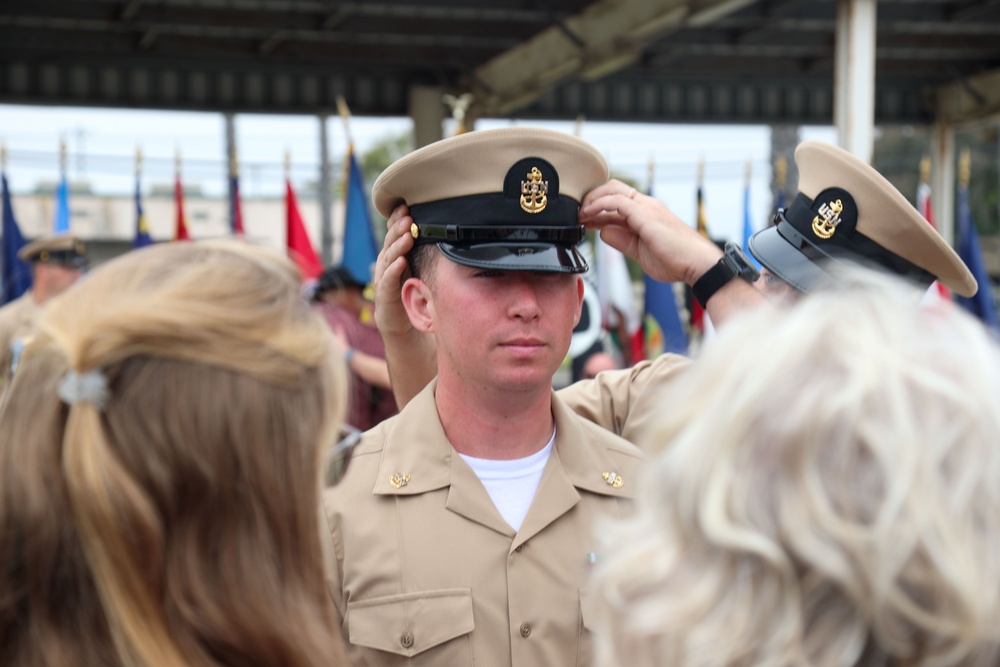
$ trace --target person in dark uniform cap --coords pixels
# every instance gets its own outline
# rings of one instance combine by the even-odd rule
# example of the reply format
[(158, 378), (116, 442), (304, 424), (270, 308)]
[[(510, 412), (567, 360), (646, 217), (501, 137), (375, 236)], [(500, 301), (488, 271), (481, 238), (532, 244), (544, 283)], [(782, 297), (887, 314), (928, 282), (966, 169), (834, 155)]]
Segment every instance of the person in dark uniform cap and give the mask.
[[(976, 280), (957, 254), (901, 193), (873, 168), (843, 149), (816, 141), (805, 141), (797, 147), (794, 156), (800, 172), (799, 193), (789, 207), (778, 212), (773, 226), (758, 232), (749, 239), (749, 250), (771, 274), (799, 292), (808, 292), (830, 279), (830, 269), (844, 263), (857, 264), (899, 276), (925, 291), (936, 279), (961, 296), (971, 297), (977, 290)], [(765, 286), (775, 282), (765, 274)]]
[(313, 296), (314, 307), (329, 324), (337, 339), (351, 375), (346, 422), (357, 429), (366, 430), (398, 412), (392, 392), (382, 340), (371, 316), (371, 305), (364, 296), (365, 283), (359, 282), (345, 265), (326, 268), (319, 276)]
[(591, 643), (581, 591), (598, 553), (590, 529), (597, 514), (621, 512), (631, 495), (630, 479), (641, 458), (636, 447), (571, 413), (552, 392), (552, 377), (566, 355), (584, 295), (581, 274), (589, 268), (578, 247), (585, 233), (576, 216), (584, 193), (607, 180), (608, 164), (594, 147), (570, 135), (533, 128), (508, 128), (459, 135), (422, 148), (391, 165), (373, 185), (376, 209), (387, 216), (403, 204), (410, 208), (413, 274), (402, 286), (402, 299), (413, 327), (437, 337), (437, 378), (400, 413), (365, 434), (343, 483), (324, 493), (330, 540), (329, 590), (343, 617), (343, 633), (353, 660), (374, 666), (400, 664), (512, 666), (589, 664)]
[(18, 253), (18, 257), (32, 266), (32, 288), (17, 299), (0, 309), (0, 389), (4, 386), (16, 363), (25, 341), (32, 335), (37, 318), (45, 304), (52, 298), (63, 292), (80, 278), (88, 263), (84, 241), (75, 236), (66, 234), (40, 238), (24, 246)]

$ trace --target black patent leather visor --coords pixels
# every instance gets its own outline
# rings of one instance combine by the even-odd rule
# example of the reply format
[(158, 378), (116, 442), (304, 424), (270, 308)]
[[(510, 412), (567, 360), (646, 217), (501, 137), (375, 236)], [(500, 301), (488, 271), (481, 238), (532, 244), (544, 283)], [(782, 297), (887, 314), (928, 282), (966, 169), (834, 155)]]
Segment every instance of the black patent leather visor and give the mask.
[(748, 241), (748, 250), (765, 268), (798, 291), (808, 293), (818, 284), (830, 279), (827, 273), (817, 264), (798, 249), (798, 245), (787, 239), (779, 232), (778, 225), (756, 232)]
[(565, 273), (585, 273), (589, 267), (577, 245), (558, 245), (536, 241), (530, 242), (514, 243), (508, 242), (478, 243), (474, 245), (456, 244), (441, 242), (437, 244), (443, 254), (457, 263), (476, 268), (494, 269), (500, 271), (539, 271)]

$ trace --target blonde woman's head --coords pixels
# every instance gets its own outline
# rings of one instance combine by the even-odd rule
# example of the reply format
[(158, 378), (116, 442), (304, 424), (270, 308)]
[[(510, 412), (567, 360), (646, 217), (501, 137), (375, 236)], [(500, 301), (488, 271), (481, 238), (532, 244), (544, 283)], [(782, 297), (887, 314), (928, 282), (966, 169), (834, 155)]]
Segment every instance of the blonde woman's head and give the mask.
[(286, 259), (246, 243), (170, 244), (133, 252), (103, 266), (50, 304), (20, 362), (0, 418), (0, 664), (216, 665), (325, 665), (339, 653), (323, 582), (317, 511), (322, 450), (334, 439), (343, 401), (343, 371), (334, 360), (329, 331), (299, 296), (297, 272)]
[(607, 528), (608, 556), (595, 581), (601, 615), (603, 665), (746, 666), (953, 665), (996, 665), (996, 642), (1000, 629), (1000, 353), (994, 340), (974, 321), (952, 306), (917, 310), (903, 288), (868, 275), (778, 309), (751, 313), (725, 329), (664, 400), (662, 431), (646, 447), (652, 457), (642, 482), (635, 519)]

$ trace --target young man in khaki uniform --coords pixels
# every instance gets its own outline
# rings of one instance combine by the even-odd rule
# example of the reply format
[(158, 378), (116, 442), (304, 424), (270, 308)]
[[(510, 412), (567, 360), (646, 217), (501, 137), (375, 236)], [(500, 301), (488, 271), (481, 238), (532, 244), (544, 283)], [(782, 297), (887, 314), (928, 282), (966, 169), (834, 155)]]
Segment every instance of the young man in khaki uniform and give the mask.
[(626, 511), (640, 454), (634, 446), (573, 414), (551, 391), (552, 376), (566, 355), (583, 300), (582, 274), (588, 267), (576, 247), (584, 236), (576, 214), (584, 193), (607, 180), (607, 163), (593, 147), (570, 135), (528, 128), (509, 128), (452, 137), (397, 160), (375, 183), (372, 199), (385, 216), (404, 203), (410, 209), (414, 275), (403, 284), (402, 301), (414, 328), (437, 336), (436, 377), (402, 412), (366, 433), (341, 484), (324, 492), (324, 502), (329, 528), (329, 591), (343, 619), (343, 633), (353, 660), (368, 665), (576, 666), (589, 664), (591, 647), (585, 590), (589, 570), (602, 553), (593, 531), (599, 517), (615, 517)]
[[(810, 140), (796, 148), (795, 157), (800, 174), (799, 193), (791, 205), (776, 216), (775, 225), (756, 233), (748, 247), (765, 269), (751, 290), (739, 267), (745, 260), (732, 250), (721, 260), (719, 250), (672, 214), (663, 204), (616, 180), (603, 184), (583, 197), (580, 219), (586, 226), (603, 229), (602, 238), (640, 263), (650, 276), (666, 282), (682, 281), (692, 286), (717, 326), (743, 308), (758, 307), (768, 298), (787, 298), (836, 281), (838, 265), (860, 265), (903, 277), (913, 283), (915, 296), (925, 292), (936, 279), (961, 296), (972, 296), (978, 288), (975, 279), (956, 253), (918, 211), (875, 169), (838, 147)], [(560, 391), (558, 396), (577, 413), (635, 443), (647, 446), (653, 441), (663, 406), (659, 398), (659, 387), (674, 382), (690, 362), (679, 355), (667, 354), (625, 370), (603, 372), (596, 379), (580, 381)], [(398, 403), (403, 404), (434, 375), (426, 356), (434, 346), (433, 338), (414, 330), (402, 316), (398, 287), (410, 241), (402, 232), (410, 221), (405, 209), (394, 212), (375, 273), (377, 312)]]
[(64, 291), (79, 279), (87, 264), (86, 250), (83, 242), (73, 235), (59, 235), (40, 238), (24, 246), (18, 253), (20, 259), (30, 264), (32, 268), (32, 288), (14, 301), (0, 308), (0, 390), (4, 386), (12, 371), (25, 341), (33, 334), (36, 320), (49, 300)]

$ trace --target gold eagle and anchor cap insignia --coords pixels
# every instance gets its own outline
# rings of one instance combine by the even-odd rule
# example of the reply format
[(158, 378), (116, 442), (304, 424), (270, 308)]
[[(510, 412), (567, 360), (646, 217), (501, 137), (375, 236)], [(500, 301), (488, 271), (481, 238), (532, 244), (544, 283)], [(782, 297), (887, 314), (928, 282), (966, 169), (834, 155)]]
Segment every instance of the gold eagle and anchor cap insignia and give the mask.
[(388, 217), (399, 204), (407, 205), (412, 222), (410, 232), (416, 245), (434, 243), (448, 259), (467, 266), (500, 271), (583, 273), (589, 268), (579, 248), (585, 232), (577, 220), (580, 203), (587, 192), (607, 181), (609, 174), (606, 160), (593, 146), (575, 136), (540, 128), (512, 127), (464, 133), (429, 145), (401, 158), (382, 173), (373, 186), (373, 200), (378, 211)]
[(536, 167), (532, 167), (531, 171), (527, 173), (527, 180), (521, 180), (521, 191), (520, 204), (522, 209), (529, 213), (539, 213), (545, 210), (547, 203), (548, 181), (543, 180), (542, 172)]
[(843, 204), (840, 198), (837, 200), (821, 204), (818, 215), (813, 218), (812, 225), (813, 232), (819, 237), (823, 239), (828, 239), (832, 237), (841, 221), (840, 215), (843, 210)]

